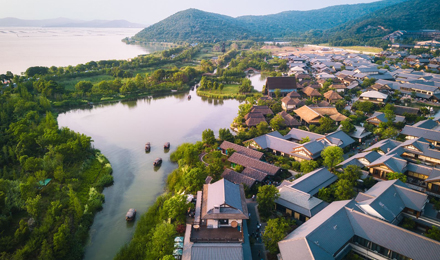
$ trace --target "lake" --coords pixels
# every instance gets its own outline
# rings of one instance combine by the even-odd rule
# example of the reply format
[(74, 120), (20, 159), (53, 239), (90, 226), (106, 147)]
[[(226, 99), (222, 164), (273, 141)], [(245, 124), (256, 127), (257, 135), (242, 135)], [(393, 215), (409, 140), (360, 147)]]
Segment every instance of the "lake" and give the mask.
[(262, 91), (264, 84), (265, 86), (267, 76), (266, 76), (262, 74), (255, 74), (253, 75), (252, 75), (248, 78), (250, 79), (255, 90), (259, 91), (260, 92)]
[(92, 61), (111, 59), (127, 59), (135, 57), (141, 54), (147, 54), (162, 49), (135, 45), (128, 45), (120, 41), (125, 37), (134, 35), (142, 29), (138, 28), (28, 28), (0, 27), (0, 47), (1, 53), (0, 74), (10, 71), (17, 75), (23, 72), (29, 67), (34, 66), (62, 66), (75, 65)]
[[(59, 115), (58, 122), (60, 127), (68, 127), (73, 130), (91, 136), (94, 141), (94, 147), (101, 150), (104, 155), (109, 159), (113, 167), (114, 185), (104, 190), (105, 200), (102, 211), (97, 214), (90, 231), (90, 237), (85, 254), (85, 260), (112, 259), (121, 247), (130, 240), (134, 232), (136, 223), (126, 223), (125, 215), (129, 208), (136, 208), (139, 218), (163, 191), (167, 175), (177, 168), (177, 164), (170, 162), (169, 156), (179, 145), (185, 142), (195, 142), (201, 139), (202, 132), (208, 128), (212, 129), (217, 135), (220, 128), (228, 128), (233, 119), (237, 115), (239, 102), (235, 100), (217, 101), (198, 97), (194, 91), (190, 91), (192, 99), (188, 100), (186, 94), (110, 104), (106, 105), (98, 105), (88, 109), (75, 109)], [(160, 156), (163, 160), (162, 166), (158, 170), (154, 170), (153, 161)], [(163, 145), (166, 141), (171, 143), (171, 148), (168, 154), (164, 152)], [(143, 149), (146, 142), (151, 142), (151, 152), (146, 154)]]

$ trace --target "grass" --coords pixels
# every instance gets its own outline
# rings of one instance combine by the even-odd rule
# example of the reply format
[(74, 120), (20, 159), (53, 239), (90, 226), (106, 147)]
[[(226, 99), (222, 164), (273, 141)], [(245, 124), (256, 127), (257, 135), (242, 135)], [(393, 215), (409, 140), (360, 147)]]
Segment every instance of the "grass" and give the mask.
[(334, 47), (337, 48), (341, 48), (347, 50), (351, 50), (365, 52), (369, 52), (378, 53), (382, 51), (382, 48), (375, 47), (363, 46), (341, 46), (339, 47)]
[(82, 77), (70, 78), (59, 80), (56, 81), (61, 85), (64, 86), (66, 90), (70, 91), (74, 91), (75, 90), (75, 86), (78, 82), (83, 81), (89, 81), (93, 83), (94, 84), (98, 83), (104, 80), (113, 80), (114, 78), (113, 76), (107, 75), (94, 75), (96, 76)]
[(239, 86), (241, 85), (233, 84), (225, 84), (223, 89), (221, 92), (219, 89), (215, 90), (197, 90), (197, 95), (202, 96), (210, 98), (243, 98), (243, 100), (247, 96), (253, 96), (254, 94), (258, 94), (259, 92), (255, 90), (254, 89), (252, 93), (245, 94), (239, 93)]
[[(203, 159), (206, 163), (211, 164), (214, 158), (213, 153), (209, 153), (205, 155)], [(224, 166), (224, 168), (230, 167), (231, 165), (231, 163), (226, 159), (229, 158), (225, 155), (222, 155), (221, 159), (222, 159)]]

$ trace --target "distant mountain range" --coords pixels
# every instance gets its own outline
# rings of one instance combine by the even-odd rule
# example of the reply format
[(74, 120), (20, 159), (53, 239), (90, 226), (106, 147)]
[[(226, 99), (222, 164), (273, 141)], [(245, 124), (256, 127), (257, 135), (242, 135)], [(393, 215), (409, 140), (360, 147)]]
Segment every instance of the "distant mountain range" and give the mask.
[(208, 42), (217, 41), (250, 39), (255, 40), (280, 40), (294, 37), (301, 38), (315, 42), (340, 42), (347, 37), (355, 38), (354, 43), (363, 43), (376, 39), (395, 30), (428, 29), (440, 29), (440, 15), (439, 0), (385, 0), (366, 4), (341, 5), (307, 11), (287, 11), (272, 15), (254, 16), (243, 16), (235, 18), (223, 15), (201, 11), (196, 9), (190, 9), (179, 12), (167, 18), (140, 31), (134, 38), (143, 41), (165, 41), (169, 42), (184, 41), (201, 41)]
[(91, 21), (77, 20), (65, 18), (48, 19), (42, 20), (27, 20), (9, 17), (5, 18), (0, 18), (0, 27), (77, 27), (100, 28), (144, 28), (145, 25), (134, 23), (129, 22), (125, 20), (93, 20)]

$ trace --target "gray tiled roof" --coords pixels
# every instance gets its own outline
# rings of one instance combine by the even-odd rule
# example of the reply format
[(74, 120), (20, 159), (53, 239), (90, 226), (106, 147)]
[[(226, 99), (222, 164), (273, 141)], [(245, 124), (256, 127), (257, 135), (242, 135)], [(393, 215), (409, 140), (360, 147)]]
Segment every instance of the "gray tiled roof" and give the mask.
[(228, 158), (228, 162), (229, 161), (236, 164), (241, 165), (245, 167), (250, 167), (259, 170), (268, 174), (269, 175), (273, 175), (277, 174), (280, 169), (279, 167), (266, 163), (238, 153), (234, 153)]
[(208, 260), (206, 259), (215, 260), (226, 260), (224, 259), (233, 260), (243, 260), (243, 253), (242, 244), (240, 243), (195, 243), (191, 248), (191, 260)]
[(336, 181), (338, 177), (332, 173), (327, 170), (327, 169), (323, 167), (315, 170), (311, 172), (306, 174), (295, 180), (289, 186), (296, 189), (307, 193), (313, 195), (317, 193), (320, 189), (328, 186), (332, 183)]
[(311, 217), (317, 213), (329, 204), (309, 194), (296, 189), (289, 186), (288, 184), (284, 186), (278, 188), (280, 196), (275, 202), (294, 211), (306, 216)]
[[(375, 112), (371, 117), (366, 120), (369, 120), (373, 118), (376, 118), (382, 122), (387, 123), (388, 121), (388, 119), (386, 118), (384, 113), (380, 112)], [(400, 122), (404, 122), (406, 117), (397, 115), (396, 114), (394, 122), (396, 123)]]
[(390, 139), (386, 139), (380, 141), (364, 150), (364, 152), (368, 151), (372, 151), (373, 149), (378, 148), (385, 153), (388, 153), (388, 149), (390, 151), (392, 150), (401, 144), (401, 142)]
[(412, 126), (406, 126), (402, 129), (401, 134), (411, 136), (419, 137), (423, 137), (428, 140), (439, 141), (440, 141), (440, 131), (439, 131)]
[(284, 138), (278, 131), (274, 131), (274, 132), (251, 139), (252, 140), (256, 143), (262, 148), (260, 149), (267, 149), (268, 147), (268, 141), (270, 138), (271, 137)]
[(394, 172), (403, 173), (405, 168), (407, 164), (407, 161), (403, 159), (399, 156), (397, 154), (391, 153), (380, 157), (380, 158), (376, 160), (366, 167), (370, 167), (375, 166), (381, 164), (385, 164), (388, 168)]
[(245, 155), (256, 159), (260, 159), (263, 157), (263, 153), (257, 151), (252, 149), (246, 148), (246, 147), (235, 144), (228, 141), (223, 141), (223, 142), (220, 146), (220, 148), (225, 150), (230, 149), (234, 149), (235, 151)]
[(339, 166), (341, 166), (344, 168), (349, 165), (356, 165), (362, 168), (362, 167), (366, 166), (364, 164), (359, 161), (359, 159), (364, 158), (370, 163), (376, 160), (381, 157), (381, 155), (375, 151), (368, 151), (370, 152), (366, 152), (358, 153), (352, 156), (339, 164)]
[(228, 168), (226, 169), (225, 169), (221, 176), (225, 179), (233, 183), (238, 184), (243, 184), (250, 188), (251, 187), (255, 184), (256, 180), (255, 179), (248, 176), (234, 171)]
[(242, 212), (243, 212), (241, 200), (240, 190), (239, 186), (225, 179), (222, 179), (212, 184), (209, 184), (208, 189), (207, 210), (208, 212), (214, 209), (214, 206), (228, 205)]
[(325, 137), (325, 135), (318, 134), (304, 130), (293, 128), (295, 129), (291, 129), (288, 134), (283, 138), (287, 139), (291, 139), (300, 140), (306, 137), (309, 137), (311, 141), (321, 138)]
[(261, 182), (267, 177), (267, 174), (261, 171), (254, 169), (250, 167), (248, 167), (244, 169), (241, 174), (243, 174), (247, 176), (257, 180)]
[(342, 140), (342, 145), (340, 145), (337, 143), (332, 141), (332, 143), (337, 145), (342, 148), (344, 148), (354, 143), (355, 142), (351, 137), (341, 130), (340, 130), (335, 131), (335, 132), (327, 134), (326, 137), (327, 139), (331, 140), (331, 138), (335, 138), (340, 140), (341, 142)]

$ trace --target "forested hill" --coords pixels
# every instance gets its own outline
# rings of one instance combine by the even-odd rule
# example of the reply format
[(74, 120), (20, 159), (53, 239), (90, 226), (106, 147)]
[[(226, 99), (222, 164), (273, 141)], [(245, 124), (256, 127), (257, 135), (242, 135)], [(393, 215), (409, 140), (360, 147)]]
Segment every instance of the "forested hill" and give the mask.
[(329, 42), (333, 45), (348, 45), (343, 43), (339, 44), (344, 40), (354, 40), (359, 42), (353, 44), (367, 44), (374, 45), (373, 42), (390, 33), (397, 30), (440, 29), (440, 0), (411, 0), (402, 3), (387, 7), (358, 19), (351, 21), (327, 31), (324, 34), (323, 40)]
[(385, 7), (406, 1), (407, 0), (389, 0), (363, 4), (341, 5), (327, 7), (325, 8), (307, 11), (288, 11), (272, 15), (256, 16), (244, 16), (236, 18), (237, 20), (242, 21), (247, 28), (253, 28), (258, 32), (270, 38), (277, 38), (291, 35), (292, 33), (299, 32), (303, 32), (316, 29), (321, 30), (329, 29), (374, 12)]
[(218, 40), (241, 39), (248, 39), (252, 37), (259, 37), (258, 33), (247, 29), (238, 21), (231, 17), (202, 11), (195, 9), (189, 9), (177, 13), (153, 25), (146, 28), (137, 34), (136, 34), (135, 38), (139, 40), (156, 41), (166, 41), (170, 42), (181, 41), (211, 41)]
[(202, 11), (195, 9), (190, 9), (179, 12), (155, 24), (144, 29), (135, 36), (135, 39), (143, 41), (166, 41), (170, 42), (181, 41), (201, 41), (253, 39), (258, 40), (268, 40), (314, 29), (322, 30), (331, 28), (391, 5), (405, 1), (406, 0), (385, 0), (366, 4), (344, 5), (335, 6), (309, 11), (289, 11), (271, 15), (259, 16), (244, 16), (236, 18)]

